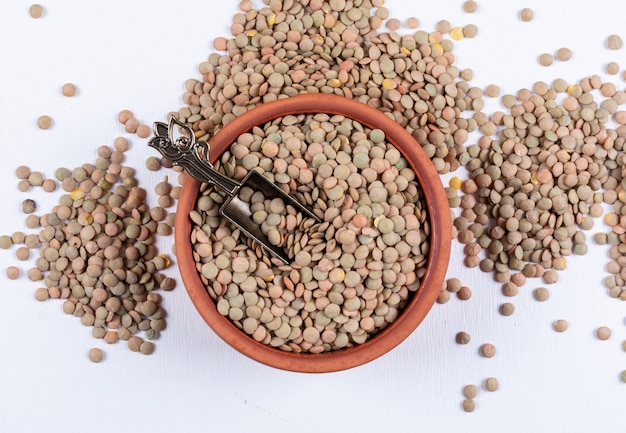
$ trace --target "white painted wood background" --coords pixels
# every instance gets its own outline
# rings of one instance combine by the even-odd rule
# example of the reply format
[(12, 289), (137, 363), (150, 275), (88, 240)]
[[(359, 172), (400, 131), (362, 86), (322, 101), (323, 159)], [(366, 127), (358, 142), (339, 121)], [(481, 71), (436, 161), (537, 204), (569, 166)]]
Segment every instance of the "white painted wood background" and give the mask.
[[(24, 278), (8, 281), (4, 269), (16, 262), (13, 251), (0, 250), (0, 432), (114, 432), (118, 431), (183, 432), (404, 431), (423, 432), (626, 432), (626, 386), (618, 378), (626, 366), (626, 355), (621, 346), (626, 337), (626, 303), (609, 298), (601, 282), (605, 275), (606, 250), (590, 242), (590, 254), (570, 259), (547, 303), (533, 301), (531, 291), (542, 283), (531, 279), (514, 300), (517, 312), (507, 319), (496, 310), (506, 300), (489, 274), (463, 268), (461, 249), (455, 242), (448, 275), (459, 277), (474, 293), (466, 303), (453, 297), (446, 305), (436, 305), (421, 326), (394, 351), (368, 364), (348, 371), (319, 375), (297, 374), (270, 368), (247, 359), (227, 346), (201, 321), (182, 286), (163, 296), (169, 322), (152, 357), (129, 352), (122, 343), (112, 346), (91, 338), (91, 329), (61, 312), (61, 301), (36, 302), (33, 295), (37, 285)], [(130, 109), (145, 123), (164, 119), (167, 112), (180, 108), (185, 78), (197, 77), (196, 66), (212, 52), (211, 40), (226, 34), (238, 0), (206, 1), (179, 0), (84, 2), (44, 0), (45, 16), (36, 21), (28, 15), (29, 1), (15, 0), (0, 5), (0, 182), (3, 194), (0, 215), (0, 235), (25, 228), (20, 202), (34, 197), (42, 214), (57, 201), (57, 195), (18, 192), (14, 169), (23, 163), (50, 176), (59, 165), (72, 167), (94, 160), (98, 145), (112, 145), (113, 139), (124, 132), (115, 117), (121, 109)], [(473, 85), (482, 87), (495, 82), (506, 93), (559, 77), (572, 81), (597, 73), (624, 88), (622, 76), (607, 77), (603, 67), (611, 60), (626, 68), (626, 48), (613, 52), (603, 46), (609, 33), (626, 34), (623, 22), (626, 6), (622, 1), (514, 1), (478, 0), (478, 13), (464, 14), (461, 0), (418, 1), (387, 0), (392, 17), (419, 17), (422, 29), (431, 31), (439, 19), (448, 19), (454, 26), (475, 23), (480, 31), (475, 39), (454, 42), (458, 67), (474, 69)], [(490, 394), (480, 387), (475, 413), (462, 412), (462, 387), (470, 382), (480, 386), (489, 375), (499, 378), (500, 390)], [(573, 50), (573, 60), (546, 68), (537, 65), (537, 55), (565, 46)], [(140, 140), (132, 137), (131, 164), (139, 168), (153, 152)], [(88, 361), (87, 352), (90, 347), (103, 347), (107, 358), (98, 366)], [(40, 114), (51, 114), (56, 124), (48, 131), (39, 131), (34, 122)], [(498, 353), (491, 360), (480, 357), (478, 347), (486, 341), (495, 344)], [(60, 96), (60, 86), (66, 82), (76, 83), (79, 94), (73, 99)], [(139, 171), (143, 186), (155, 185), (165, 174)], [(570, 329), (561, 335), (551, 330), (551, 323), (560, 317), (569, 321)], [(606, 342), (595, 339), (595, 329), (603, 325), (611, 327), (614, 335)], [(523, 24), (516, 15), (523, 6), (535, 10), (534, 21)], [(461, 330), (471, 333), (472, 340), (466, 347), (455, 344), (454, 335)], [(170, 252), (171, 238), (160, 243), (161, 250)], [(484, 111), (498, 110), (498, 101), (490, 101)], [(175, 266), (168, 273), (179, 279)]]

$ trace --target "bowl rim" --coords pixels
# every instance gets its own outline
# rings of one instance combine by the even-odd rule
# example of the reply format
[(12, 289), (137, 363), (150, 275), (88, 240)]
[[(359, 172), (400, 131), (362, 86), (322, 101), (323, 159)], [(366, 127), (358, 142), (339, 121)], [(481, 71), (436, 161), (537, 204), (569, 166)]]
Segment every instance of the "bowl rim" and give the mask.
[(431, 228), (429, 253), (425, 273), (418, 289), (393, 322), (363, 344), (340, 350), (316, 354), (287, 352), (258, 342), (238, 329), (228, 318), (220, 314), (202, 282), (196, 269), (190, 237), (192, 226), (189, 214), (194, 208), (201, 182), (188, 176), (182, 187), (176, 210), (174, 233), (177, 264), (184, 284), (193, 304), (205, 321), (219, 337), (236, 350), (252, 359), (269, 366), (284, 370), (297, 372), (320, 373), (346, 370), (369, 362), (392, 350), (410, 335), (424, 319), (436, 300), (445, 278), (451, 250), (451, 217), (447, 198), (440, 177), (430, 159), (417, 142), (400, 124), (377, 109), (355, 100), (333, 94), (301, 94), (294, 97), (279, 99), (259, 105), (231, 121), (209, 140), (211, 162), (215, 162), (239, 135), (276, 118), (288, 115), (320, 113), (346, 116), (368, 127), (383, 130), (387, 139), (401, 152), (415, 173), (424, 193)]

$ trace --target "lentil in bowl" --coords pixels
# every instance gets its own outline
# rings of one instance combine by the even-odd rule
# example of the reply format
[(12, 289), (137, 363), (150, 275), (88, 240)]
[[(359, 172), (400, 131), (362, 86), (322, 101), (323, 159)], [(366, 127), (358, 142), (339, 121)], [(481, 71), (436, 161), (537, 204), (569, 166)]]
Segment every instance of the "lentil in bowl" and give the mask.
[(250, 169), (259, 169), (323, 219), (322, 224), (304, 220), (278, 205), (248, 193), (263, 229), (278, 231), (277, 242), (283, 242), (294, 262), (288, 266), (273, 261), (218, 216), (220, 197), (216, 190), (191, 178), (185, 181), (178, 204), (175, 231), (178, 262), (187, 291), (202, 317), (220, 337), (240, 352), (267, 365), (292, 371), (323, 372), (342, 370), (371, 361), (395, 347), (419, 325), (435, 301), (444, 280), (450, 253), (451, 232), (450, 213), (446, 196), (434, 166), (413, 137), (389, 117), (367, 105), (334, 95), (301, 95), (264, 104), (233, 120), (209, 140), (214, 167), (238, 179)]

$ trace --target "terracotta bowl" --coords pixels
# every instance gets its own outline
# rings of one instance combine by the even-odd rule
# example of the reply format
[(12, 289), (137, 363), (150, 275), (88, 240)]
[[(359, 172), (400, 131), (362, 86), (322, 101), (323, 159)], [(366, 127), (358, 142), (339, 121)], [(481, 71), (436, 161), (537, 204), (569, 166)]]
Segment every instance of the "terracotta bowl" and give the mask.
[(212, 163), (235, 141), (240, 134), (276, 118), (291, 114), (320, 113), (343, 115), (369, 127), (383, 130), (388, 141), (394, 145), (408, 161), (416, 174), (425, 196), (431, 225), (430, 248), (426, 271), (419, 288), (411, 297), (394, 322), (364, 343), (350, 348), (318, 354), (290, 353), (259, 343), (234, 326), (229, 319), (218, 313), (216, 306), (199, 277), (193, 257), (190, 236), (192, 224), (188, 216), (195, 204), (201, 183), (190, 177), (184, 183), (178, 203), (175, 224), (175, 240), (178, 265), (188, 293), (197, 310), (210, 327), (227, 343), (241, 353), (268, 366), (291, 371), (318, 373), (345, 370), (371, 361), (394, 348), (413, 332), (425, 317), (436, 300), (444, 279), (450, 256), (451, 224), (449, 205), (439, 176), (423, 149), (405, 129), (378, 110), (359, 102), (340, 96), (321, 94), (305, 94), (260, 105), (232, 121), (222, 129), (210, 140), (211, 158)]

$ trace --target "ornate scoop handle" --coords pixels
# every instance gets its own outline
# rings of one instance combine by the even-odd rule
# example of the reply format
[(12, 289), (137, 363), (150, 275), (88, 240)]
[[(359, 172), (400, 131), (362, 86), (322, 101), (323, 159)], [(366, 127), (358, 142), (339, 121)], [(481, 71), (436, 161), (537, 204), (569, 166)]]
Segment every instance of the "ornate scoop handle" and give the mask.
[[(154, 136), (149, 142), (149, 146), (153, 147), (174, 164), (183, 167), (191, 176), (200, 181), (210, 183), (218, 187), (229, 196), (235, 195), (242, 184), (225, 176), (215, 170), (209, 159), (210, 145), (205, 142), (197, 142), (193, 131), (185, 124), (179, 121), (172, 116), (169, 121), (169, 125), (162, 122), (155, 122), (153, 126)], [(181, 135), (174, 139), (174, 133), (177, 126), (181, 129)]]

